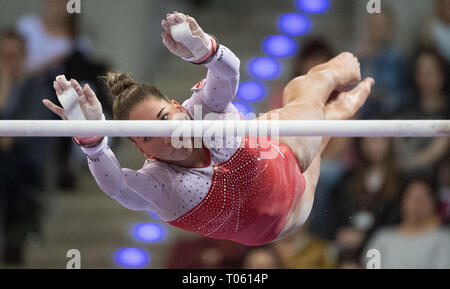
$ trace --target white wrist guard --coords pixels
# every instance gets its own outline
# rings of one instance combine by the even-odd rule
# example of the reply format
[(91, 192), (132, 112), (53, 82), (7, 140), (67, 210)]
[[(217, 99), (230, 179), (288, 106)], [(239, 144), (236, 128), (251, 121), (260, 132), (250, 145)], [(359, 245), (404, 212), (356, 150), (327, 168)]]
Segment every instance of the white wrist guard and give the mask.
[(212, 48), (211, 39), (210, 41), (211, 36), (205, 34), (203, 38), (196, 36), (192, 34), (188, 23), (185, 20), (184, 22), (174, 25), (170, 27), (172, 37), (175, 41), (183, 44), (194, 56), (190, 58), (186, 58), (182, 57), (182, 59), (192, 62), (199, 60), (206, 56)]
[[(62, 94), (58, 95), (57, 94), (58, 99), (61, 104), (68, 119), (69, 120), (86, 120), (86, 119), (83, 113), (79, 104), (78, 98), (78, 94), (72, 86), (71, 85), (69, 89), (65, 90)], [(56, 78), (63, 78), (69, 86), (70, 82), (66, 80), (65, 75), (61, 75)]]

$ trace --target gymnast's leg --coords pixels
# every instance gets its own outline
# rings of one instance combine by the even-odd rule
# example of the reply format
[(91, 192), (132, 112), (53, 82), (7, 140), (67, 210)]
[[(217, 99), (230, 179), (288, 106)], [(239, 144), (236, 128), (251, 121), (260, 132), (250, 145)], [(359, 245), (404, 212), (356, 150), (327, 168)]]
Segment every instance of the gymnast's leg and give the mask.
[[(283, 107), (270, 111), (258, 118), (262, 120), (271, 120), (275, 119), (286, 120), (321, 120), (325, 119), (325, 106), (332, 92), (347, 85), (356, 84), (361, 80), (359, 61), (350, 53), (342, 53), (321, 66), (313, 68), (308, 74), (295, 78), (288, 83), (283, 92)], [(278, 140), (290, 147), (296, 157), (303, 172), (309, 167), (320, 148), (321, 141), (322, 137), (280, 137)]]
[[(303, 174), (305, 178), (306, 184), (305, 190), (301, 198), (295, 207), (291, 211), (286, 225), (284, 229), (280, 234), (275, 241), (285, 237), (296, 230), (305, 223), (311, 211), (313, 205), (315, 192), (320, 173), (320, 166), (321, 154), (325, 149), (330, 139), (329, 137), (324, 137), (322, 140), (319, 151), (315, 156), (312, 162), (308, 168)], [(326, 119), (329, 120), (345, 120), (351, 118), (364, 103), (366, 100), (374, 83), (374, 79), (367, 78), (352, 90), (350, 92), (340, 93), (335, 100), (326, 105), (325, 109)]]

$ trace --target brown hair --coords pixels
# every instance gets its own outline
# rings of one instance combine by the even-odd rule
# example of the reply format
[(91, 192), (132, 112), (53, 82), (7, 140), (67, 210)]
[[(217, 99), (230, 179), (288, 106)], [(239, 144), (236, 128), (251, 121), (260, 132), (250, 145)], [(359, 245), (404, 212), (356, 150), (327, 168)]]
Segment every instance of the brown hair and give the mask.
[(152, 97), (165, 100), (166, 102), (170, 102), (169, 98), (165, 95), (155, 86), (148, 84), (144, 84), (138, 83), (127, 74), (110, 72), (105, 77), (106, 83), (115, 98), (113, 105), (113, 116), (114, 120), (128, 120), (130, 111), (138, 104), (145, 100), (152, 98)]
[(317, 57), (322, 57), (328, 60), (330, 60), (334, 55), (333, 49), (325, 39), (318, 37), (313, 37), (308, 39), (303, 43), (305, 43), (303, 47), (299, 52), (296, 57), (296, 64), (294, 68), (293, 78), (301, 75), (305, 72), (300, 71), (300, 64), (304, 63), (308, 58)]
[[(422, 45), (418, 47), (415, 53), (413, 67), (413, 74), (412, 76), (414, 79), (414, 74), (417, 69), (420, 56), (424, 55), (428, 55), (433, 57), (437, 61), (438, 68), (443, 77), (444, 84), (442, 89), (447, 92), (450, 86), (450, 81), (448, 80), (450, 71), (449, 64), (446, 59), (440, 51), (433, 45)], [(416, 89), (417, 89), (415, 78), (413, 82)]]
[(0, 32), (0, 42), (2, 42), (5, 40), (9, 40), (9, 39), (18, 41), (20, 44), (22, 53), (25, 54), (26, 50), (26, 45), (25, 40), (17, 31), (12, 28), (8, 28), (1, 31)]

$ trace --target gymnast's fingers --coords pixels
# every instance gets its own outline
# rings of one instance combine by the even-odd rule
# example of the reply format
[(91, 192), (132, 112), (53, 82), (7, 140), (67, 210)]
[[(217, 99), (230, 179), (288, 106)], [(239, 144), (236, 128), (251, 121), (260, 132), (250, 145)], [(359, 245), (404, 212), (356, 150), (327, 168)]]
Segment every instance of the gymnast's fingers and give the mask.
[(92, 105), (99, 101), (98, 100), (94, 92), (88, 84), (85, 84), (83, 91), (84, 91), (84, 95), (86, 96), (88, 102)]
[(50, 110), (62, 118), (62, 119), (67, 120), (67, 118), (65, 114), (64, 109), (54, 104), (54, 103), (47, 99), (43, 99), (43, 104)]
[(168, 14), (167, 16), (167, 20), (170, 25), (174, 25), (177, 24), (177, 20), (176, 20), (174, 15), (172, 14)]
[(171, 33), (170, 32), (170, 27), (169, 23), (165, 20), (162, 20), (161, 23), (161, 25), (165, 32)]
[(180, 13), (176, 11), (174, 13), (175, 20), (179, 23), (180, 23), (186, 20), (186, 16), (182, 13)]
[(163, 44), (170, 50), (172, 51), (176, 47), (176, 43), (175, 41), (169, 33), (165, 32), (163, 32), (162, 35), (163, 40)]
[(63, 92), (64, 91), (57, 81), (54, 81), (53, 84), (53, 86), (55, 90), (57, 95), (61, 95)]
[(88, 100), (80, 84), (74, 79), (70, 79), (71, 85), (75, 90), (78, 95), (78, 98), (80, 105), (84, 104), (88, 102)]
[(80, 97), (84, 94), (83, 90), (77, 80), (73, 79), (70, 80), (71, 84), (71, 85), (75, 90)]
[(194, 31), (201, 28), (199, 26), (198, 24), (194, 18), (190, 16), (187, 16), (186, 20), (189, 24), (191, 31)]
[(70, 87), (70, 83), (67, 80), (64, 75), (61, 75), (56, 78), (56, 82), (60, 85), (60, 87), (64, 90), (68, 89)]

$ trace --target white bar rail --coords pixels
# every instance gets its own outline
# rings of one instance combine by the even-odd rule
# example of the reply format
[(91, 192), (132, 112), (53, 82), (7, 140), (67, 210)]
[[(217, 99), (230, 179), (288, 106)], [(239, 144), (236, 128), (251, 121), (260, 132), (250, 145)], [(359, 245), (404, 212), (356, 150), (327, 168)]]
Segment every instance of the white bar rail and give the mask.
[(340, 121), (334, 120), (193, 120), (189, 121), (183, 120), (170, 120), (166, 121), (156, 120), (128, 120), (124, 121), (112, 120), (98, 120), (92, 121), (84, 120), (80, 121), (76, 120), (65, 121), (61, 120), (0, 120), (0, 136), (19, 137), (62, 137), (77, 136), (81, 137), (96, 136), (109, 136), (116, 137), (135, 136), (163, 137), (172, 136), (202, 136), (221, 133), (225, 136), (313, 136), (346, 137), (427, 137), (450, 136), (450, 120), (344, 120)]

